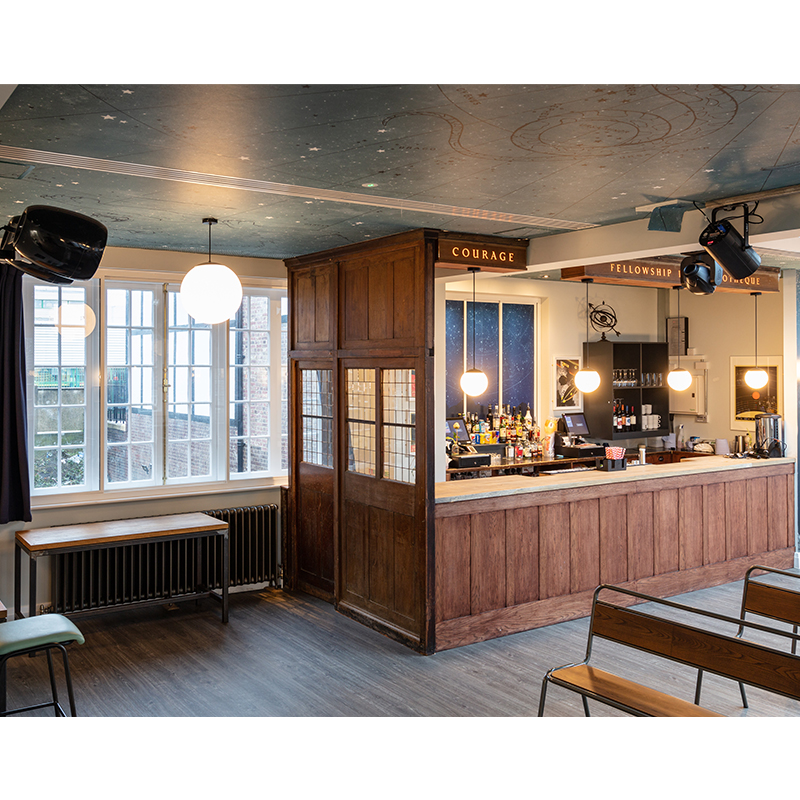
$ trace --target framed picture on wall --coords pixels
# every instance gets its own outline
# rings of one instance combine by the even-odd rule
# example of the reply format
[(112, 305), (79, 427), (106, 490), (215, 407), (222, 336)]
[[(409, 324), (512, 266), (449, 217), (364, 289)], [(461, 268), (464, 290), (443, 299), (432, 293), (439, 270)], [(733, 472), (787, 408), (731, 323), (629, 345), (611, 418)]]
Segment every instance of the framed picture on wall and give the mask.
[(745, 383), (745, 373), (755, 367), (755, 359), (751, 356), (740, 357), (734, 356), (731, 360), (731, 430), (753, 429), (756, 415), (767, 413), (782, 415), (782, 356), (758, 356), (758, 366), (767, 373), (769, 380), (762, 389), (753, 389)]
[(576, 356), (557, 357), (554, 361), (554, 411), (582, 411), (582, 396), (575, 384), (575, 376), (581, 367), (580, 357)]

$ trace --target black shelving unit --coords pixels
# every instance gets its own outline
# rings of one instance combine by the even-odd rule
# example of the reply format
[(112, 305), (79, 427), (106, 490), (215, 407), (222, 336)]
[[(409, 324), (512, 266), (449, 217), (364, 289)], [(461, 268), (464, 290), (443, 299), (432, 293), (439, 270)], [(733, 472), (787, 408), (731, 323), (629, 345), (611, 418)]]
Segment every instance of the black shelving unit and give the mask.
[[(669, 391), (667, 380), (669, 369), (668, 344), (660, 342), (615, 342), (605, 340), (583, 344), (583, 367), (595, 370), (599, 373), (601, 380), (597, 390), (583, 395), (584, 412), (592, 438), (611, 440), (663, 436), (669, 433)], [(621, 400), (624, 405), (633, 406), (637, 421), (635, 430), (620, 432), (612, 430), (613, 406), (615, 399)], [(651, 405), (653, 413), (661, 416), (661, 428), (642, 430), (642, 404)], [(633, 385), (614, 385), (615, 370), (624, 380), (633, 379)], [(657, 377), (647, 380), (642, 384), (642, 375)]]

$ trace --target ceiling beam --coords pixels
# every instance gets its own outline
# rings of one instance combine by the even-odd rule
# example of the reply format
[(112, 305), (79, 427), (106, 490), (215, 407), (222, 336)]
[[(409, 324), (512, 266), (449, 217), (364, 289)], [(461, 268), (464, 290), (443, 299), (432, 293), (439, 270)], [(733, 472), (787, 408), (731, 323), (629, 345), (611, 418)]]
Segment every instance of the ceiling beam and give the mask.
[(0, 110), (3, 107), (17, 87), (17, 84), (0, 84)]
[[(653, 256), (678, 255), (701, 250), (698, 237), (709, 222), (700, 210), (689, 210), (684, 215), (680, 232), (648, 230), (648, 218), (582, 230), (553, 234), (531, 239), (528, 246), (527, 271), (543, 271), (592, 263), (639, 259)], [(800, 193), (767, 196), (759, 202), (757, 213), (764, 217), (764, 222), (757, 224), (750, 222), (749, 243), (754, 246), (761, 245), (767, 249), (771, 242), (781, 242), (781, 249), (787, 249), (786, 240), (800, 237)], [(742, 220), (734, 220), (732, 225), (742, 232)], [(719, 217), (741, 215), (740, 209)]]

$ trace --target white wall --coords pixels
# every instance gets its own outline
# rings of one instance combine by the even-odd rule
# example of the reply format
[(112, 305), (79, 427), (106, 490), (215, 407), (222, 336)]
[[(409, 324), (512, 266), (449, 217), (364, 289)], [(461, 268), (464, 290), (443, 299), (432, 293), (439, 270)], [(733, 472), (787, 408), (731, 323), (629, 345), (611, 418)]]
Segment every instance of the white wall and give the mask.
[[(691, 370), (696, 359), (703, 355), (708, 363), (708, 422), (696, 422), (694, 416), (680, 415), (675, 417), (675, 424), (683, 423), (686, 437), (697, 436), (704, 438), (727, 438), (732, 444), (733, 436), (749, 431), (753, 437), (754, 425), (732, 420), (731, 357), (753, 358), (755, 343), (754, 298), (747, 293), (717, 292), (708, 296), (697, 296), (683, 290), (680, 299), (680, 314), (688, 318), (689, 348), (694, 348), (698, 355), (681, 357), (681, 366)], [(758, 356), (780, 356), (783, 360), (784, 377), (787, 366), (784, 351), (784, 306), (782, 293), (762, 293), (758, 299)], [(670, 301), (670, 315), (677, 316), (677, 293), (673, 292)], [(797, 410), (791, 407), (789, 420), (793, 425)], [(788, 363), (789, 375), (793, 375), (794, 363)], [(781, 410), (786, 413), (786, 402)]]

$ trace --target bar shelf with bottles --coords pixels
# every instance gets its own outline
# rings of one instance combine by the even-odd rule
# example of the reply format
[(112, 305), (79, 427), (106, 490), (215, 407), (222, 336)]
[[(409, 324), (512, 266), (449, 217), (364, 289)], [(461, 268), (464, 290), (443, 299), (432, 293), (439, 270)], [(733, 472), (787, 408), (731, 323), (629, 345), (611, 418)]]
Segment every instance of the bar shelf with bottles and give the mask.
[(466, 455), (469, 465), (463, 466), (464, 455), (453, 456), (452, 442), (448, 446), (448, 455), (452, 458), (446, 473), (446, 480), (465, 478), (469, 479), (493, 475), (538, 474), (542, 472), (587, 470), (595, 468), (601, 459), (593, 455), (573, 458), (552, 454), (551, 449), (554, 434), (541, 429), (532, 417), (529, 405), (524, 403), (517, 407), (493, 405), (488, 408), (484, 418), (472, 413), (448, 420), (448, 424), (463, 424), (472, 446), (486, 461), (479, 465), (473, 465), (470, 456)]
[(490, 405), (484, 419), (473, 413), (468, 413), (465, 418), (466, 428), (473, 445), (499, 445), (505, 448), (504, 455), (508, 458), (534, 458), (543, 456), (543, 438), (539, 425), (533, 420), (529, 405), (523, 403), (518, 407)]
[(599, 372), (601, 382), (597, 390), (583, 395), (584, 411), (592, 438), (617, 440), (667, 435), (669, 419), (669, 390), (666, 380), (669, 369), (668, 344), (661, 342), (615, 342), (603, 340), (584, 344), (584, 365)]

